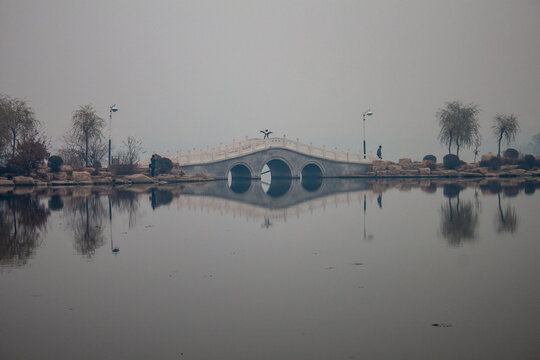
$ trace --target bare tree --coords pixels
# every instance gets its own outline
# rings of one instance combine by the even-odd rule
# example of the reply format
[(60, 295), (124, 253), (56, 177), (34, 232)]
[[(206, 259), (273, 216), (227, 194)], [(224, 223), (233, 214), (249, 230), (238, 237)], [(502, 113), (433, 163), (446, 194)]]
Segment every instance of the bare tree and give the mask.
[(19, 137), (34, 129), (39, 123), (34, 116), (34, 112), (25, 99), (12, 98), (6, 95), (0, 95), (0, 138), (0, 145), (4, 146), (9, 143), (11, 148), (11, 153), (10, 158), (13, 159), (15, 157), (17, 141)]
[(130, 165), (136, 165), (140, 159), (140, 155), (142, 151), (142, 141), (139, 139), (132, 136), (128, 136), (128, 138), (124, 141), (122, 141), (123, 149), (119, 152), (119, 156), (121, 164)]
[(458, 101), (455, 101), (446, 103), (446, 107), (437, 112), (437, 116), (441, 129), (438, 138), (442, 144), (448, 144), (448, 151), (450, 154), (453, 142), (456, 147), (456, 154), (459, 159), (459, 151), (461, 147), (470, 147), (479, 133), (478, 115), (480, 111), (478, 105), (473, 103), (465, 105)]
[(516, 139), (515, 138), (519, 130), (519, 126), (517, 118), (514, 114), (506, 115), (498, 114), (495, 116), (494, 123), (492, 129), (496, 138), (498, 142), (498, 152), (497, 156), (500, 156), (501, 144), (502, 140), (505, 139), (508, 145), (509, 144)]

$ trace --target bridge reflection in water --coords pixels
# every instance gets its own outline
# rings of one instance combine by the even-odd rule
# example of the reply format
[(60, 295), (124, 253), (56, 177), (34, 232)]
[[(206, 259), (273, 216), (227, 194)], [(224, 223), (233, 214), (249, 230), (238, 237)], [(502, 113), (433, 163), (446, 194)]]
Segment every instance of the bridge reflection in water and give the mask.
[[(256, 220), (261, 219), (285, 220), (290, 214), (298, 216), (305, 212), (311, 212), (318, 208), (325, 208), (328, 204), (337, 205), (341, 203), (363, 202), (365, 193), (369, 188), (365, 181), (346, 179), (325, 179), (318, 177), (306, 177), (301, 180), (288, 178), (280, 179), (272, 179), (266, 188), (261, 180), (241, 179), (234, 179), (227, 181), (214, 181), (195, 186), (187, 186), (183, 188), (177, 203), (179, 208), (187, 208), (192, 210), (203, 209), (207, 211), (223, 213), (231, 213), (235, 216)], [(370, 191), (370, 198), (376, 195)]]

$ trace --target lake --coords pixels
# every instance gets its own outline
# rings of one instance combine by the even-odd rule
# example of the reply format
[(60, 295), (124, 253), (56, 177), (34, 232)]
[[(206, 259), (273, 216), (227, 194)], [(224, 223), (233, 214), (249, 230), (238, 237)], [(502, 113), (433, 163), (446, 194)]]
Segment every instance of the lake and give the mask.
[(0, 190), (0, 359), (540, 359), (540, 193), (538, 181), (514, 181), (386, 180), (305, 179), (273, 181), (221, 181), (198, 184), (151, 186), (50, 188), (38, 190), (22, 188)]

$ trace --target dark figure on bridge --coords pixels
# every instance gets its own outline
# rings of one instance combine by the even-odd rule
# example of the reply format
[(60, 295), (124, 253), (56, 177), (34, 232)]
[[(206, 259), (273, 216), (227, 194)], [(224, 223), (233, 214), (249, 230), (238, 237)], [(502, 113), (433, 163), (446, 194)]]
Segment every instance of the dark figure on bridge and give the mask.
[(270, 134), (273, 133), (267, 129), (263, 131), (259, 131), (264, 134), (263, 140), (264, 139), (268, 139)]
[(382, 147), (380, 144), (377, 150), (377, 154), (376, 152), (378, 158), (381, 159), (382, 159)]

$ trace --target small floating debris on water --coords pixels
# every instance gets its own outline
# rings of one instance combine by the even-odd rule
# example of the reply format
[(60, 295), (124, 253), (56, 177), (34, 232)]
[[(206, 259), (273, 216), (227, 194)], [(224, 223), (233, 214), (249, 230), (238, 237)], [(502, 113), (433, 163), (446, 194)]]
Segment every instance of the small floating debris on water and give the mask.
[(122, 234), (127, 234), (127, 231), (123, 232), (120, 233)]
[(327, 267), (324, 269), (329, 270), (334, 269), (334, 267), (330, 266), (331, 267)]
[(433, 323), (432, 326), (435, 327), (452, 327), (452, 325), (451, 324), (441, 323)]
[(112, 251), (114, 253), (118, 253), (120, 251), (119, 248), (115, 247)]
[(143, 227), (147, 228), (154, 227), (154, 225), (146, 225)]
[(363, 265), (364, 264), (360, 262), (357, 262), (352, 264), (358, 266)]

